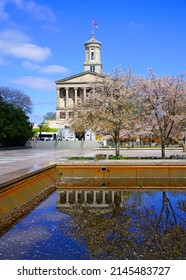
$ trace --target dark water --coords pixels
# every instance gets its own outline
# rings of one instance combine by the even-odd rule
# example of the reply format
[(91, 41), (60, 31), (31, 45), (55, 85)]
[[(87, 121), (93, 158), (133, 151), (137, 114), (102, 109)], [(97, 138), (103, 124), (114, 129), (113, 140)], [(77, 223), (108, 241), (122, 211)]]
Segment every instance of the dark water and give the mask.
[(138, 259), (186, 259), (186, 192), (178, 191), (174, 192), (166, 191), (128, 191), (118, 190), (112, 191), (94, 190), (86, 191), (82, 190), (74, 191), (61, 191), (54, 193), (0, 238), (0, 259), (39, 259), (43, 260), (50, 259), (72, 260), (76, 259), (80, 260), (91, 259)]

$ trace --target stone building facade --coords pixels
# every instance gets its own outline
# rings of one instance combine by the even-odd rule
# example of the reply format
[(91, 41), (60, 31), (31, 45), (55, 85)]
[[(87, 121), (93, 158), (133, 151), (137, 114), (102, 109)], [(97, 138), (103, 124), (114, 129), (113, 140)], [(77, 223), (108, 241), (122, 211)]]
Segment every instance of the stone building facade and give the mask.
[(100, 57), (101, 49), (101, 43), (95, 39), (94, 33), (91, 34), (91, 39), (84, 44), (85, 48), (85, 53), (84, 72), (62, 79), (56, 81), (57, 98), (56, 117), (56, 123), (61, 127), (68, 124), (70, 118), (73, 118), (73, 108), (77, 103), (79, 98), (85, 98), (90, 90), (90, 84), (95, 81), (98, 74), (101, 74), (102, 70), (101, 55)]

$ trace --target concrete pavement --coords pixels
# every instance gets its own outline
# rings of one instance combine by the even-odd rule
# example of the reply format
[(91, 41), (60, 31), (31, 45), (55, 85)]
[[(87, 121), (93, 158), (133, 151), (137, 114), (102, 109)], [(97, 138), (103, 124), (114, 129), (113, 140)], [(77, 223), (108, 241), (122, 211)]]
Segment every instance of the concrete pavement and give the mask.
[(93, 155), (93, 149), (70, 149), (60, 150), (50, 149), (44, 150), (46, 149), (39, 149), (27, 148), (25, 149), (0, 149), (0, 184), (6, 181), (8, 181), (21, 176), (28, 173), (38, 170), (51, 164), (55, 162), (61, 162), (66, 161), (68, 157), (75, 156), (82, 156)]
[[(49, 165), (56, 162), (62, 162), (67, 161), (68, 158), (74, 156), (93, 156), (96, 154), (101, 153), (114, 154), (114, 149), (100, 149), (88, 148), (82, 147), (84, 148), (72, 149), (36, 149), (32, 148), (22, 149), (0, 149), (0, 184), (6, 181), (8, 181), (26, 174), (40, 169)], [(128, 157), (139, 156), (161, 156), (161, 149), (142, 149), (136, 148), (137, 149), (128, 148), (130, 149), (121, 149), (121, 154)], [(186, 154), (181, 147), (176, 149), (166, 149), (166, 156), (175, 155), (179, 155)], [(186, 160), (181, 160), (182, 164), (186, 163)]]

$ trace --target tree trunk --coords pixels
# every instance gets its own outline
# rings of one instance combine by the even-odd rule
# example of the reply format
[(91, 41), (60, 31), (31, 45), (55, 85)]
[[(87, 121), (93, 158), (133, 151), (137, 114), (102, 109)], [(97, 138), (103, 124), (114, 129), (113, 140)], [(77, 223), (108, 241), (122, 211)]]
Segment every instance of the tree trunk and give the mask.
[(149, 146), (152, 147), (152, 135), (150, 135), (149, 138)]
[[(158, 228), (163, 221), (164, 218), (164, 224), (163, 228), (165, 233), (167, 232), (169, 226), (171, 225), (171, 229), (172, 228), (177, 226), (177, 221), (175, 212), (171, 203), (165, 191), (163, 191), (162, 194), (162, 207), (160, 213), (158, 222), (156, 226), (156, 229), (158, 229)], [(173, 221), (171, 221), (171, 214), (172, 216), (174, 221), (174, 225), (173, 226)], [(164, 211), (165, 217), (163, 214)]]
[(115, 154), (116, 158), (118, 156), (120, 156), (119, 142), (117, 142), (115, 148)]
[(115, 154), (116, 158), (118, 156), (120, 156), (120, 146), (119, 133), (117, 130), (115, 133)]
[(165, 142), (163, 139), (161, 142), (161, 149), (162, 159), (165, 159)]

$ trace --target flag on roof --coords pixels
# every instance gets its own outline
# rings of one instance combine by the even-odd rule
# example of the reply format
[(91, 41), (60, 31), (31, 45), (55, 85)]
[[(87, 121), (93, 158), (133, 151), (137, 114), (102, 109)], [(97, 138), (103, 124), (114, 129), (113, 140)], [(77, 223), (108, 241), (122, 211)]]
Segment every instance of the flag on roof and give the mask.
[(96, 28), (98, 28), (98, 25), (96, 20), (92, 20), (93, 26)]

